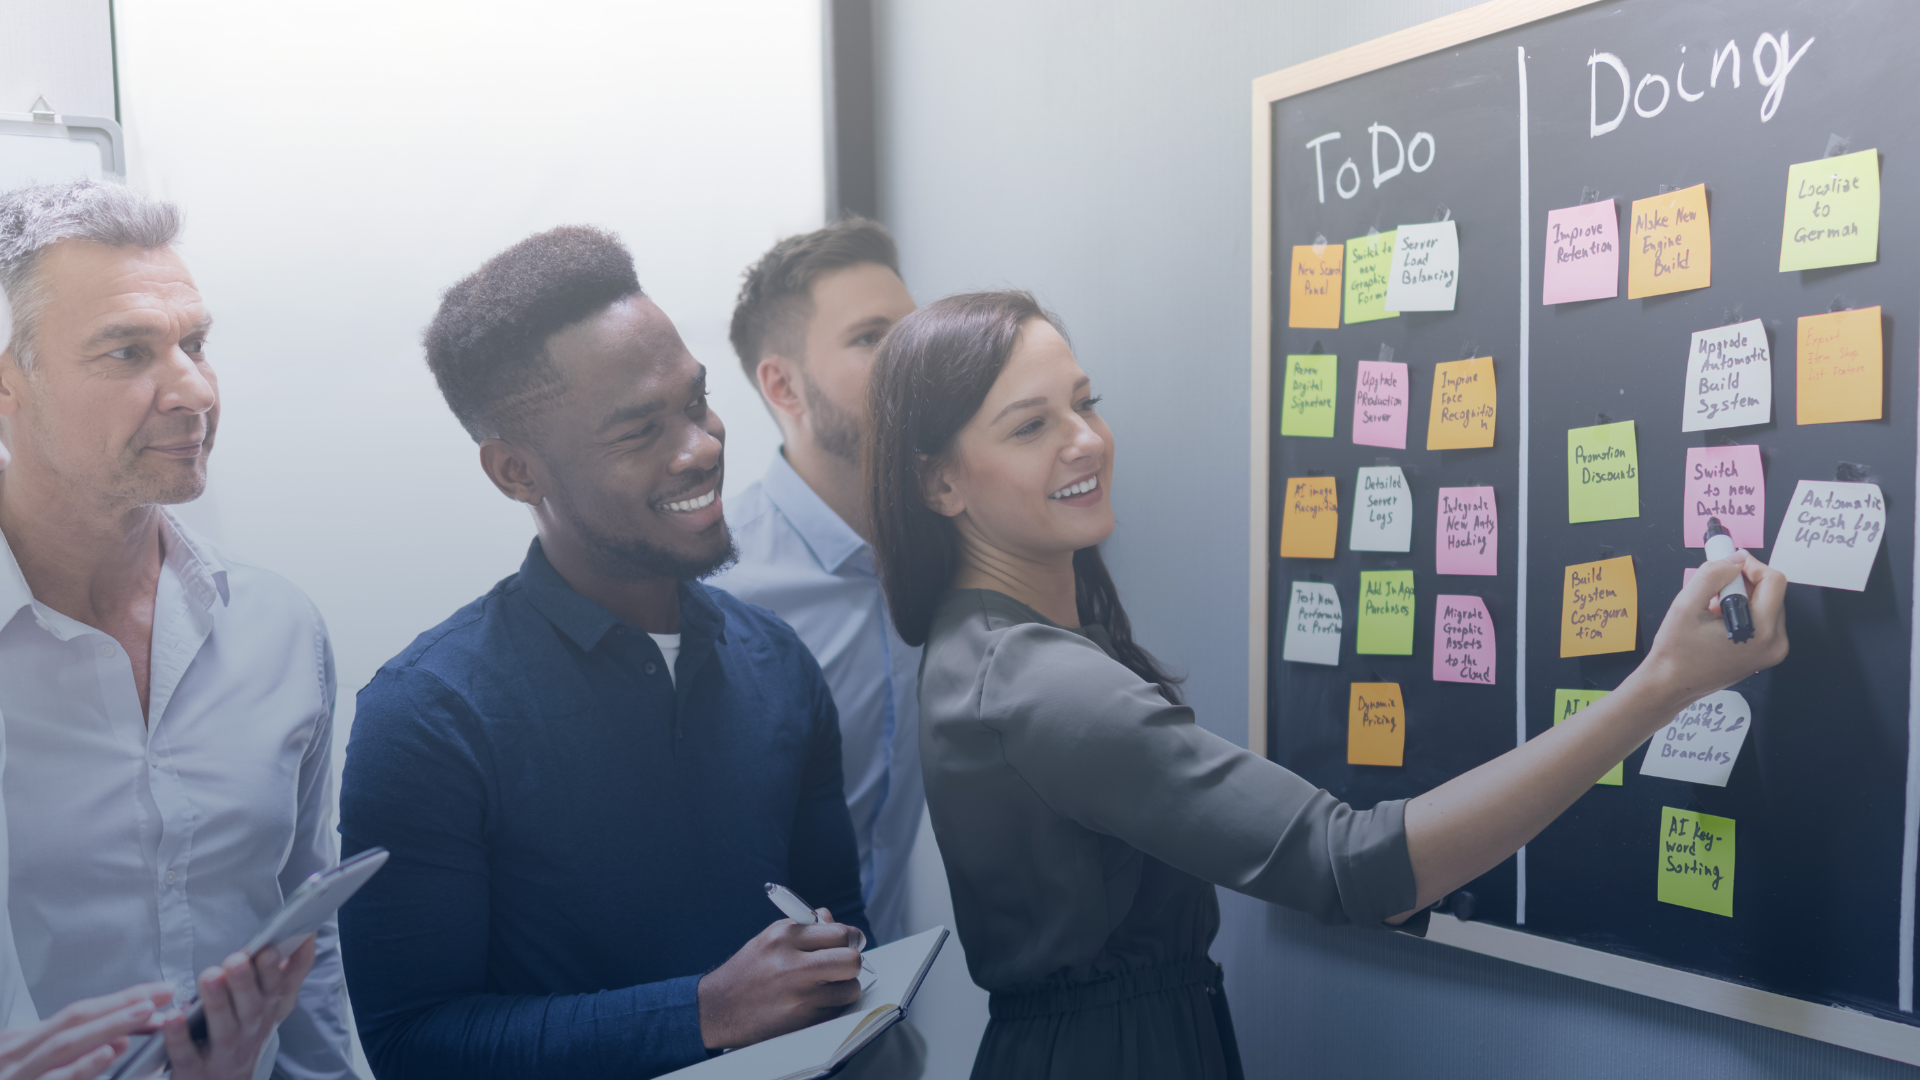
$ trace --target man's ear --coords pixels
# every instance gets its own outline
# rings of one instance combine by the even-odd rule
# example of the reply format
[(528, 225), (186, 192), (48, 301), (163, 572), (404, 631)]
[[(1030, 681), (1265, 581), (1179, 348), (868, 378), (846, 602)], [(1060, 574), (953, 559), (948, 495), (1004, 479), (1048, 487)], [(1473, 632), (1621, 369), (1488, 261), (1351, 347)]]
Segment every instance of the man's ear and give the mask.
[(544, 500), (534, 471), (531, 457), (524, 448), (500, 438), (488, 438), (479, 445), (480, 459), (483, 470), (499, 491), (514, 500), (536, 507)]
[(777, 354), (768, 354), (761, 359), (755, 371), (757, 384), (764, 398), (775, 412), (797, 422), (805, 411), (804, 399), (800, 391), (798, 366), (795, 362)]
[(916, 466), (920, 476), (922, 497), (927, 507), (939, 515), (952, 518), (966, 511), (965, 500), (952, 482), (949, 466), (942, 462), (933, 461), (927, 454), (916, 455)]

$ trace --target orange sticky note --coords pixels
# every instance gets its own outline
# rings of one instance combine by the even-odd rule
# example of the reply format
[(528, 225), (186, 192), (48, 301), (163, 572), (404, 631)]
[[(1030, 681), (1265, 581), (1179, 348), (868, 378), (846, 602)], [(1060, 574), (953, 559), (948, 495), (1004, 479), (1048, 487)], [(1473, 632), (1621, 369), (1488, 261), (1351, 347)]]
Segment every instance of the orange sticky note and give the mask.
[(1293, 247), (1288, 324), (1291, 328), (1338, 328), (1340, 324), (1343, 264), (1343, 244), (1301, 245)]
[(1497, 398), (1493, 361), (1490, 356), (1435, 364), (1426, 449), (1431, 450), (1493, 447), (1494, 443)]
[(1335, 557), (1338, 531), (1337, 496), (1334, 477), (1304, 477), (1287, 479), (1281, 532), (1280, 555), (1284, 558), (1313, 558), (1330, 559)]
[(1711, 240), (1705, 184), (1698, 185), (1633, 202), (1629, 268), (1628, 298), (1633, 299), (1707, 287), (1711, 284)]
[(1875, 307), (1800, 317), (1797, 332), (1797, 423), (1801, 425), (1878, 419), (1882, 417), (1883, 359), (1881, 307)]
[(1403, 763), (1405, 736), (1405, 712), (1399, 683), (1351, 683), (1350, 688), (1348, 764), (1400, 767)]
[(1628, 556), (1567, 566), (1565, 572), (1560, 657), (1571, 657), (1631, 651), (1636, 647), (1637, 609), (1637, 586), (1632, 559)]

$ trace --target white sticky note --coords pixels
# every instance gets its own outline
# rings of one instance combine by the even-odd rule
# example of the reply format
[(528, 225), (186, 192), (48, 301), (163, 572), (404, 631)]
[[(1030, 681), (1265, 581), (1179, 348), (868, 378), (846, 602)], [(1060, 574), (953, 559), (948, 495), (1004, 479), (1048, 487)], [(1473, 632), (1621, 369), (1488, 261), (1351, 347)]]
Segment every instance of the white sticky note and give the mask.
[(1412, 499), (1404, 474), (1398, 466), (1360, 467), (1356, 480), (1350, 543), (1350, 550), (1365, 551), (1410, 552), (1412, 536)]
[(1854, 591), (1863, 591), (1885, 531), (1886, 513), (1883, 496), (1877, 484), (1804, 480), (1799, 480), (1775, 539), (1768, 562), (1791, 582)]
[(1683, 709), (1671, 722), (1653, 735), (1644, 758), (1640, 774), (1724, 787), (1751, 727), (1751, 708), (1742, 695), (1729, 689), (1712, 693)]
[(1454, 311), (1458, 276), (1459, 254), (1456, 222), (1446, 221), (1400, 226), (1396, 232), (1395, 247), (1386, 296), (1386, 308), (1393, 311)]
[(1333, 584), (1295, 581), (1292, 585), (1292, 594), (1283, 649), (1283, 660), (1332, 666), (1339, 664), (1339, 648), (1342, 629), (1342, 608)]
[(1771, 420), (1771, 359), (1767, 336), (1762, 322), (1756, 319), (1732, 325), (1694, 332), (1689, 353), (1683, 407), (1683, 431), (1696, 431), (1763, 424)]

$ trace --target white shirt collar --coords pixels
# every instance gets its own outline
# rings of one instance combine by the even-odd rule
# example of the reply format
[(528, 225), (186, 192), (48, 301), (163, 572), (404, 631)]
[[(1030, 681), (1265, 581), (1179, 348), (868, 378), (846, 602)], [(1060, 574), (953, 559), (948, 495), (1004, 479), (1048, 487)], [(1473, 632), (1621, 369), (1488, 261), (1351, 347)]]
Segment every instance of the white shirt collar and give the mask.
[(868, 548), (866, 541), (841, 518), (793, 468), (782, 452), (778, 452), (760, 482), (764, 494), (787, 519), (825, 570), (835, 574), (850, 559)]
[[(226, 606), (230, 601), (227, 567), (212, 547), (189, 533), (170, 512), (162, 507), (160, 528), (165, 552), (165, 567), (177, 577), (186, 596), (210, 613), (216, 605)], [(0, 627), (4, 627), (24, 608), (33, 608), (43, 623), (54, 624), (65, 620), (50, 617), (58, 614), (36, 601), (8, 541), (0, 534)], [(64, 639), (72, 635), (55, 632)]]

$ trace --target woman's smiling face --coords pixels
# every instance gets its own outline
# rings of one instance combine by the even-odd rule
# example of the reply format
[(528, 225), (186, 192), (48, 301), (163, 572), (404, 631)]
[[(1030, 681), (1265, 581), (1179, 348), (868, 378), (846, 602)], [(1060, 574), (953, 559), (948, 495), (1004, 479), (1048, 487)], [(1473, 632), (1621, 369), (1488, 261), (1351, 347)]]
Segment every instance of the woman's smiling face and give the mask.
[(1023, 326), (1016, 345), (978, 411), (957, 434), (947, 456), (929, 476), (928, 505), (937, 512), (953, 518), (970, 545), (1026, 560), (1046, 563), (1105, 540), (1115, 527), (1109, 492), (1113, 458), (1112, 434), (1094, 408), (1098, 401), (1064, 337), (1044, 319), (1031, 319)]

